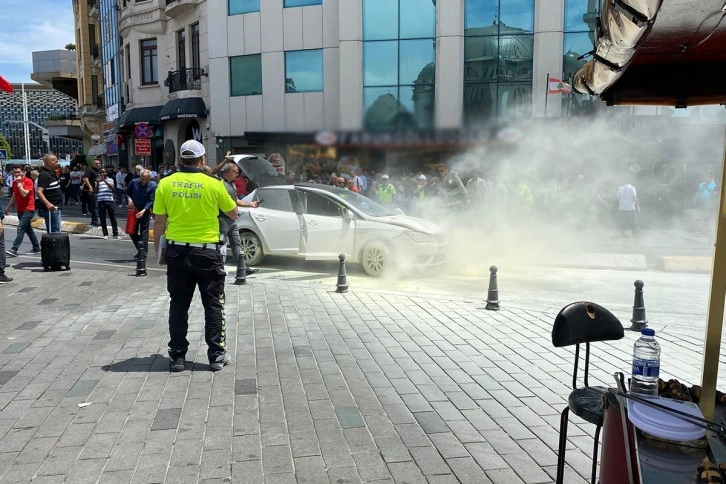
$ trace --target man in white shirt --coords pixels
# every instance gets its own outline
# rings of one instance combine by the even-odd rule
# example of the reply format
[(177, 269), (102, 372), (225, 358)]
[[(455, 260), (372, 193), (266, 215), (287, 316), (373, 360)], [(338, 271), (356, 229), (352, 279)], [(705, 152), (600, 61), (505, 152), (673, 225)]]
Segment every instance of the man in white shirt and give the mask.
[(617, 192), (618, 204), (618, 216), (623, 235), (632, 236), (637, 231), (637, 213), (640, 209), (635, 187), (627, 183), (618, 188)]
[(125, 199), (125, 179), (127, 175), (127, 171), (125, 167), (121, 167), (117, 173), (115, 178), (115, 182), (116, 202), (119, 207), (123, 207), (123, 203)]
[(148, 165), (147, 164), (146, 169), (150, 171), (151, 175), (151, 180), (157, 182), (159, 181), (159, 177), (158, 172), (153, 169), (152, 165)]
[(73, 205), (80, 203), (80, 192), (81, 180), (83, 176), (84, 172), (77, 166), (79, 165), (74, 165), (72, 170), (70, 173), (71, 182), (72, 196), (74, 201)]

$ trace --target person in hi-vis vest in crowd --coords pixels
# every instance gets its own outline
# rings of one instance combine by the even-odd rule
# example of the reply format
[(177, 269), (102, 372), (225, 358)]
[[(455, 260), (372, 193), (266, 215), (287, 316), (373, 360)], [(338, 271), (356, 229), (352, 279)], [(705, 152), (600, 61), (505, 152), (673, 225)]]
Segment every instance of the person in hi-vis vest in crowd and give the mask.
[(379, 202), (384, 206), (389, 205), (393, 203), (396, 192), (394, 185), (390, 183), (388, 175), (384, 174), (381, 178), (381, 182), (377, 186), (376, 190)]
[[(185, 370), (185, 357), (189, 344), (187, 337), (189, 310), (195, 288), (198, 287), (205, 312), (205, 339), (208, 346), (207, 353), (211, 370), (218, 371), (231, 362), (231, 357), (226, 351), (226, 326), (224, 312), (224, 287), (226, 274), (221, 251), (224, 244), (220, 240), (220, 234), (217, 216), (220, 211), (234, 221), (237, 217), (237, 205), (227, 192), (221, 180), (202, 171), (205, 159), (205, 146), (195, 140), (187, 140), (180, 148), (181, 171), (164, 177), (159, 182), (153, 207), (154, 216), (154, 244), (160, 264), (167, 264), (167, 288), (170, 295), (169, 325), (170, 339), (169, 346), (170, 370), (176, 372)], [(166, 240), (162, 245), (162, 234)]]

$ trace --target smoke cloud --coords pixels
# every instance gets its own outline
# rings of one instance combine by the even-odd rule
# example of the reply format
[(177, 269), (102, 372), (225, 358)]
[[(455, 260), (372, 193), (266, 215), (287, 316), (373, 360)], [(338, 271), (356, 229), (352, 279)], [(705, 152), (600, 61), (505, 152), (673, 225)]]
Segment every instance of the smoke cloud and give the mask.
[[(660, 245), (673, 251), (708, 250), (715, 223), (721, 179), (725, 124), (724, 110), (716, 107), (689, 108), (689, 116), (650, 116), (620, 116), (621, 108), (585, 119), (536, 120), (507, 128), (507, 136), (470, 149), (447, 160), (435, 171), (426, 172), (428, 189), (424, 201), (411, 198), (406, 213), (434, 221), (443, 229), (448, 241), (448, 260), (442, 272), (450, 275), (485, 276), (492, 264), (512, 270), (525, 271), (533, 265), (556, 265), (564, 253), (643, 253), (643, 244)], [(641, 209), (637, 216), (638, 231), (623, 231), (619, 222), (617, 190), (623, 184), (632, 184), (636, 190)], [(478, 174), (486, 183), (486, 187), (466, 193), (461, 187)], [(716, 187), (705, 202), (698, 200), (699, 186), (713, 180)], [(416, 174), (408, 173), (400, 177), (413, 179)]]

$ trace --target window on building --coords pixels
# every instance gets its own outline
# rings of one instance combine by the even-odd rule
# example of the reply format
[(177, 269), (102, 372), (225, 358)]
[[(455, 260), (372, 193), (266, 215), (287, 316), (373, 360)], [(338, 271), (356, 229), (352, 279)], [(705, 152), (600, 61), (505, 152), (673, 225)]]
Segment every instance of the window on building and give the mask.
[(190, 26), (191, 34), (191, 48), (192, 66), (194, 69), (198, 69), (201, 67), (200, 56), (200, 30), (199, 23), (195, 23)]
[(295, 7), (305, 6), (312, 5), (321, 5), (323, 0), (284, 0), (284, 8)]
[(324, 83), (323, 80), (323, 49), (315, 49), (313, 50), (289, 51), (285, 53), (285, 93), (311, 92), (322, 91)]
[(256, 12), (260, 11), (260, 0), (228, 0), (228, 11), (230, 16), (235, 15)]
[(531, 116), (534, 39), (533, 35), (534, 23), (534, 2), (530, 0), (466, 0), (465, 7), (464, 77), (463, 112), (465, 125), (487, 124), (500, 118), (527, 117)]
[(158, 84), (157, 47), (157, 43), (156, 39), (146, 39), (140, 41), (141, 65), (141, 81), (142, 85)]
[(409, 129), (432, 129), (434, 121), (435, 70), (435, 5), (429, 0), (364, 0), (363, 7), (364, 111), (366, 128), (373, 130)]
[(258, 95), (262, 94), (262, 78), (261, 55), (257, 54), (254, 55), (240, 56), (230, 57), (230, 76), (231, 96), (241, 96)]
[[(565, 0), (563, 48), (563, 64), (562, 79), (566, 82), (571, 83), (571, 79), (582, 66), (586, 63), (586, 59), (577, 59), (593, 49), (596, 24), (599, 13), (599, 3), (586, 0)], [(560, 95), (562, 115), (568, 116), (592, 113), (593, 107), (589, 95), (574, 92)]]
[(186, 68), (186, 32), (184, 29), (177, 31), (177, 65), (180, 70)]
[(125, 48), (126, 68), (126, 78), (127, 80), (131, 78), (131, 63), (130, 48), (130, 44), (126, 44)]

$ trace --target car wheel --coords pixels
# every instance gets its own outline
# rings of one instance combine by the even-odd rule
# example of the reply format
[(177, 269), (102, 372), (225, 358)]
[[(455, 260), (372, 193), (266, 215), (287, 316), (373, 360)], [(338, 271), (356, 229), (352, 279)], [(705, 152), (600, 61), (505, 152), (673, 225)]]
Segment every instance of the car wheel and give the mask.
[(251, 266), (259, 265), (264, 256), (261, 242), (258, 236), (252, 232), (247, 231), (243, 232), (240, 232), (241, 248), (245, 255), (245, 261), (246, 265)]
[(364, 270), (369, 276), (376, 277), (380, 277), (386, 272), (390, 270), (393, 264), (393, 260), (390, 249), (383, 242), (372, 242), (367, 244), (363, 250), (361, 261)]

